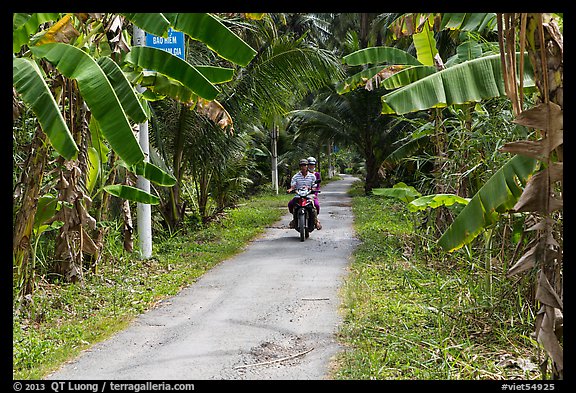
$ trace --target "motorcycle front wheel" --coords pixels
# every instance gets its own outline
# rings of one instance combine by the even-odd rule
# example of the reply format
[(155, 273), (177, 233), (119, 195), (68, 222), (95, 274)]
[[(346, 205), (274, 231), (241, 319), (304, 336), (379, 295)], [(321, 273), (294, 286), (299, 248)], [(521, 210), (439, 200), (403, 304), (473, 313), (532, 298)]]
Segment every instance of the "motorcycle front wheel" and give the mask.
[(300, 241), (303, 242), (307, 236), (306, 235), (306, 214), (303, 212), (299, 214), (298, 219), (298, 224), (300, 235)]

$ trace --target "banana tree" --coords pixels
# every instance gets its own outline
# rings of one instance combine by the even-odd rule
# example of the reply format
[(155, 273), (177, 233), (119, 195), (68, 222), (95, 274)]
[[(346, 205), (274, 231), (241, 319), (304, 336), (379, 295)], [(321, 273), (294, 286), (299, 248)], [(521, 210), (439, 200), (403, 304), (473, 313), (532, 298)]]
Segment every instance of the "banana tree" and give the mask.
[[(392, 47), (373, 47), (354, 52), (344, 57), (343, 62), (352, 66), (373, 65), (344, 81), (339, 87), (340, 94), (363, 85), (370, 91), (379, 86), (392, 91), (381, 98), (396, 94), (400, 97), (394, 101), (392, 109), (385, 100), (381, 113), (387, 115), (403, 114), (433, 108), (442, 108), (448, 106), (441, 103), (446, 100), (446, 94), (442, 90), (442, 75), (459, 75), (459, 70), (456, 66), (464, 68), (463, 64), (476, 60), (472, 56), (487, 56), (482, 51), (480, 45), (469, 41), (462, 44), (457, 48), (457, 53), (444, 64), (436, 48), (437, 44), (432, 30), (439, 22), (440, 15), (418, 15), (413, 16), (412, 22), (419, 21), (409, 31), (401, 34), (411, 34), (416, 52), (416, 57), (398, 48)], [(442, 129), (444, 121), (442, 111), (433, 109), (430, 113), (430, 124), (434, 124), (435, 129), (432, 135), (420, 137), (418, 141), (410, 140), (407, 145), (398, 150), (396, 154), (409, 151), (418, 145), (429, 145), (434, 149), (433, 173), (436, 180), (434, 184), (435, 192), (443, 194), (449, 192), (446, 184), (438, 179), (445, 164), (443, 157), (447, 156), (448, 147), (444, 130)], [(454, 88), (449, 97), (459, 103), (470, 102), (461, 98), (459, 90), (464, 88), (464, 83), (453, 83)], [(421, 91), (408, 98), (401, 93), (407, 89), (413, 89), (419, 86)], [(439, 210), (435, 220), (440, 227), (444, 221), (445, 210)], [(447, 15), (445, 20), (450, 21), (455, 17)], [(476, 24), (465, 23), (466, 29)], [(406, 21), (408, 17), (404, 16), (400, 21)], [(392, 161), (388, 160), (384, 162), (387, 166)], [(403, 29), (395, 30), (398, 35)], [(500, 91), (496, 90), (496, 96), (500, 95)], [(458, 23), (463, 26), (461, 19)]]
[[(81, 185), (83, 173), (87, 172), (88, 123), (90, 118), (98, 123), (107, 141), (129, 165), (135, 165), (142, 161), (144, 155), (135, 139), (127, 116), (138, 121), (147, 118), (131, 87), (122, 91), (117, 77), (123, 75), (116, 69), (109, 70), (110, 76), (105, 72), (91, 55), (71, 44), (84, 45), (91, 42), (75, 29), (84, 27), (81, 18), (66, 13), (55, 23), (23, 43), (21, 34), (16, 34), (14, 49), (19, 51), (24, 44), (29, 48), (19, 57), (15, 57), (13, 63), (13, 82), (16, 90), (35, 113), (48, 140), (59, 154), (62, 167), (58, 184), (59, 199), (65, 206), (57, 212), (53, 219), (63, 222), (55, 249), (55, 270), (72, 280), (81, 279), (82, 254), (96, 249), (93, 242), (84, 225), (95, 230), (95, 221), (88, 212), (92, 200)], [(20, 253), (14, 253), (16, 266), (26, 265), (29, 251), (20, 245), (23, 239), (30, 238), (30, 228), (17, 228), (14, 233), (15, 247), (19, 247)], [(41, 63), (43, 59), (54, 65), (62, 77), (50, 80), (63, 81), (52, 86), (57, 97), (57, 102), (45, 81), (48, 77), (38, 64), (49, 70), (47, 63)], [(35, 207), (18, 210), (17, 221), (28, 222), (30, 217), (34, 217)], [(32, 21), (46, 21), (46, 17), (37, 16), (29, 18), (18, 30)], [(65, 123), (61, 110), (70, 117)], [(30, 285), (25, 285), (25, 292), (32, 290)]]
[[(417, 47), (421, 48), (417, 59), (396, 48), (382, 47), (369, 48), (355, 52), (345, 57), (343, 61), (351, 65), (372, 64), (380, 64), (372, 69), (378, 70), (372, 78), (379, 77), (378, 82), (388, 89), (393, 91), (382, 96), (382, 114), (399, 115), (435, 108), (474, 103), (494, 97), (506, 96), (506, 89), (503, 77), (501, 59), (499, 54), (483, 56), (478, 58), (466, 59), (475, 53), (483, 55), (468, 43), (461, 44), (467, 46), (457, 51), (458, 61), (446, 62), (445, 68), (432, 66), (436, 55), (433, 38), (429, 33), (431, 16), (420, 17), (420, 30), (414, 40), (419, 42)], [(466, 219), (462, 221), (470, 223), (470, 227), (463, 228), (460, 219), (453, 228), (449, 228), (438, 243), (449, 250), (454, 250), (469, 242), (480, 233), (480, 229), (493, 222), (483, 208), (476, 209), (481, 194), (485, 194), (481, 189), (460, 215), (468, 216), (474, 210), (477, 214), (474, 219)], [(489, 180), (491, 190), (497, 192), (494, 196), (500, 203), (487, 203), (492, 208), (496, 208), (507, 198), (511, 191), (506, 185), (515, 175), (504, 169), (496, 173), (496, 177), (506, 173), (506, 181)], [(492, 20), (494, 15), (476, 18), (473, 24), (469, 19), (451, 14), (446, 16), (439, 25), (448, 28), (455, 26), (484, 26), (487, 20)], [(526, 67), (521, 80), (523, 88), (534, 88), (531, 67)], [(522, 162), (522, 167), (535, 168), (533, 160), (529, 162)], [(515, 167), (519, 165), (513, 158), (505, 167)], [(519, 180), (525, 182), (527, 175), (522, 171), (523, 175), (519, 176)], [(353, 76), (347, 84), (358, 81), (358, 76)], [(511, 195), (517, 199), (520, 195), (516, 192)], [(415, 28), (411, 34), (417, 33)], [(499, 186), (494, 189), (493, 185)]]
[[(486, 99), (507, 95), (500, 54), (465, 61), (422, 77), (419, 70), (407, 76), (402, 75), (414, 67), (405, 68), (383, 80), (384, 86), (388, 88), (402, 87), (387, 94), (382, 97), (382, 114), (404, 114), (432, 108), (440, 108), (452, 105), (477, 102)], [(492, 209), (499, 209), (500, 205), (510, 209), (521, 194), (514, 185), (514, 177), (524, 185), (528, 177), (536, 168), (536, 161), (531, 158), (514, 157), (498, 171), (474, 197), (471, 202), (439, 240), (439, 244), (447, 250), (455, 250), (469, 242), (480, 233), (481, 229), (494, 221), (486, 214)], [(403, 58), (403, 63), (414, 64), (415, 59), (405, 55), (401, 57), (395, 48), (370, 48), (349, 55), (344, 60), (353, 64), (385, 62), (393, 62)], [(526, 62), (520, 81), (523, 88), (531, 88), (535, 87), (533, 71)], [(485, 198), (501, 202), (480, 201)], [(519, 59), (519, 53), (513, 55)]]
[[(515, 211), (527, 213), (527, 219), (537, 223), (529, 226), (528, 231), (535, 233), (534, 238), (527, 246), (528, 250), (508, 271), (509, 276), (528, 271), (536, 271), (536, 300), (541, 304), (535, 319), (535, 337), (545, 350), (551, 365), (551, 378), (563, 380), (563, 246), (563, 58), (563, 39), (556, 17), (550, 14), (529, 13), (517, 14), (498, 14), (499, 34), (505, 80), (512, 81), (516, 65), (515, 58), (512, 54), (515, 47), (526, 48), (535, 76), (535, 80), (542, 101), (532, 108), (523, 111), (523, 90), (510, 82), (506, 84), (508, 96), (516, 109), (516, 123), (536, 129), (539, 140), (509, 142), (502, 150), (516, 154), (518, 158), (526, 156), (539, 161), (540, 169), (529, 181), (518, 201), (513, 207)], [(548, 358), (542, 369), (546, 378)], [(525, 66), (521, 61), (519, 66), (521, 74)]]
[[(383, 113), (404, 113), (465, 102), (474, 102), (498, 95), (510, 98), (518, 124), (537, 129), (542, 137), (539, 141), (521, 141), (508, 143), (502, 150), (517, 154), (490, 178), (466, 206), (439, 240), (439, 244), (447, 250), (455, 250), (472, 239), (493, 221), (493, 212), (503, 211), (532, 212), (539, 222), (528, 229), (537, 233), (536, 239), (529, 244), (529, 249), (507, 273), (511, 275), (537, 268), (538, 281), (536, 298), (542, 305), (536, 317), (536, 337), (552, 360), (552, 378), (563, 379), (563, 307), (562, 248), (554, 236), (554, 223), (562, 220), (563, 144), (562, 130), (563, 84), (563, 50), (562, 35), (554, 18), (547, 14), (499, 14), (497, 18), (500, 53), (496, 56), (466, 62), (423, 78), (382, 97)], [(543, 102), (534, 108), (523, 111), (523, 90), (530, 84), (538, 87)], [(516, 29), (520, 31), (519, 38), (520, 56), (517, 52)], [(561, 229), (555, 233), (562, 238)], [(524, 60), (526, 49), (529, 61)], [(519, 188), (517, 181), (525, 188)]]
[[(102, 136), (127, 167), (162, 186), (169, 186), (175, 183), (174, 177), (151, 164), (143, 161), (144, 155), (133, 134), (130, 119), (138, 123), (149, 117), (133, 87), (134, 81), (128, 81), (124, 72), (111, 60), (96, 55), (112, 51), (90, 48), (94, 42), (107, 42), (102, 31), (102, 16), (91, 14), (41, 14), (27, 15), (17, 14), (14, 18), (14, 47), (13, 76), (14, 87), (26, 103), (30, 105), (50, 143), (62, 158), (62, 162), (69, 168), (66, 176), (62, 176), (59, 183), (61, 198), (78, 209), (66, 218), (70, 223), (62, 226), (61, 233), (74, 232), (74, 240), (63, 237), (70, 244), (76, 244), (75, 250), (57, 247), (58, 254), (80, 265), (82, 255), (81, 244), (88, 244), (84, 240), (88, 237), (82, 227), (83, 222), (95, 227), (95, 222), (87, 212), (91, 200), (79, 187), (80, 174), (87, 172), (86, 136), (79, 138), (75, 136), (76, 130), (86, 133), (90, 117), (97, 123)], [(213, 99), (217, 90), (203, 75), (192, 66), (178, 62), (166, 53), (150, 53), (145, 48), (139, 48), (125, 60), (138, 67), (158, 68), (161, 73), (177, 81), (201, 98)], [(256, 53), (246, 45), (240, 45), (236, 38), (232, 44), (225, 42), (227, 37), (237, 37), (210, 15), (186, 14), (171, 14), (169, 23), (156, 24), (154, 31), (161, 34), (172, 24), (188, 31), (194, 39), (206, 38), (207, 32), (194, 32), (192, 20), (210, 29), (221, 41), (215, 41), (211, 35), (210, 44), (230, 58), (243, 64)], [(48, 61), (61, 75), (74, 83), (66, 85), (78, 91), (68, 90), (81, 110), (81, 116), (74, 116), (78, 120), (75, 124), (63, 122), (60, 106), (73, 105), (72, 101), (57, 101), (46, 83), (47, 75), (33, 63)], [(154, 196), (140, 192), (127, 186), (118, 185), (105, 187), (105, 191), (115, 195), (146, 203), (158, 202)], [(31, 229), (28, 225), (14, 232), (14, 249), (27, 250), (26, 245), (22, 241), (29, 238)], [(161, 22), (168, 19), (160, 15), (147, 14), (136, 18), (148, 29), (152, 20)], [(34, 204), (19, 211), (17, 222), (28, 222), (26, 216), (34, 216)], [(44, 22), (57, 19), (56, 23), (32, 36)], [(14, 263), (19, 266), (25, 265), (26, 251), (20, 253), (20, 260)], [(75, 144), (78, 139), (82, 142), (80, 148)], [(66, 164), (76, 159), (78, 164)], [(62, 214), (69, 214), (66, 209), (61, 209)], [(65, 269), (69, 279), (71, 269)]]

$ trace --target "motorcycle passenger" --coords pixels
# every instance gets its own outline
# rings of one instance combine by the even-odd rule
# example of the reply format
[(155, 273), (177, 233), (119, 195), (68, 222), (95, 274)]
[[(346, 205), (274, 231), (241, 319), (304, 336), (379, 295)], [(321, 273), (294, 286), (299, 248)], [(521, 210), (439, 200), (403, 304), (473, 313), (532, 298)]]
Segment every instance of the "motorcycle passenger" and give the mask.
[[(321, 180), (321, 174), (315, 170), (316, 163), (316, 159), (312, 156), (308, 157), (308, 170), (309, 172), (314, 174), (317, 180)], [(318, 196), (318, 192), (320, 188), (320, 187), (319, 183), (316, 187), (317, 192), (316, 190), (314, 193), (315, 197), (314, 200), (314, 204), (317, 211), (317, 215), (319, 215), (320, 211), (320, 206)], [(316, 225), (317, 229), (321, 229), (321, 225), (319, 220), (317, 217), (317, 221)]]
[[(287, 188), (287, 194), (298, 188), (305, 186), (311, 189), (316, 179), (313, 173), (308, 172), (308, 159), (301, 159), (299, 162), (299, 171), (292, 177), (289, 190)], [(292, 215), (294, 210), (294, 205), (296, 202), (297, 197), (294, 197), (289, 201), (288, 206), (289, 211)], [(290, 228), (295, 228), (295, 222), (293, 219), (290, 223)]]

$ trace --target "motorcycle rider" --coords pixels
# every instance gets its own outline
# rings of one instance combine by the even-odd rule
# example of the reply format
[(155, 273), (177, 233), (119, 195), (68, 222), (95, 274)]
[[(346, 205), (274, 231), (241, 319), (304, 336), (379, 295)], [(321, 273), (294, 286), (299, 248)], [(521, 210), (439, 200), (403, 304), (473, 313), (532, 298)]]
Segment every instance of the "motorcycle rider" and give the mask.
[[(309, 172), (314, 174), (317, 180), (321, 180), (321, 176), (320, 172), (316, 171), (315, 168), (317, 162), (315, 158), (313, 156), (309, 156), (311, 157), (308, 157), (308, 170)], [(317, 216), (318, 216), (320, 212), (320, 208), (318, 196), (318, 195), (320, 187), (319, 183), (316, 187), (316, 191), (314, 193), (315, 197), (314, 198), (314, 204), (317, 211)], [(322, 227), (318, 218), (317, 219), (316, 224), (316, 228), (319, 229)]]
[[(287, 188), (287, 194), (298, 188), (305, 186), (311, 189), (316, 179), (314, 174), (308, 171), (308, 159), (301, 159), (299, 162), (299, 171), (292, 177), (289, 190)], [(296, 196), (289, 201), (288, 206), (289, 211), (292, 215), (294, 210), (294, 205), (296, 202)], [(295, 228), (295, 221), (293, 220), (289, 224), (290, 228)], [(317, 213), (316, 215), (316, 223), (317, 221)], [(320, 228), (316, 225), (318, 230)]]

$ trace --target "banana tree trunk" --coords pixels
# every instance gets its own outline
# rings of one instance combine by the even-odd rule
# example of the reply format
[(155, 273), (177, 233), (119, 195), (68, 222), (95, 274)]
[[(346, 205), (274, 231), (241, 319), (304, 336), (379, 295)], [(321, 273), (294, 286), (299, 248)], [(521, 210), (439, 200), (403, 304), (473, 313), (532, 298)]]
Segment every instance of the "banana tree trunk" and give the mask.
[(46, 136), (42, 130), (38, 127), (26, 163), (27, 171), (23, 172), (24, 194), (22, 200), (22, 204), (16, 216), (13, 238), (13, 265), (16, 269), (16, 273), (15, 277), (19, 285), (19, 297), (22, 297), (33, 292), (34, 286), (34, 267), (29, 265), (31, 249), (31, 240), (39, 193), (43, 176), (43, 171), (47, 158), (47, 143)]
[[(124, 250), (130, 253), (134, 252), (133, 251), (133, 225), (130, 206), (129, 201), (123, 198), (121, 208), (124, 225), (123, 226), (123, 242)], [(124, 184), (129, 186), (133, 186), (134, 182), (131, 178), (130, 180), (130, 176), (127, 172)]]
[[(563, 39), (555, 20), (550, 18), (545, 14), (538, 13), (526, 15), (527, 44), (527, 50), (534, 72), (535, 82), (543, 102), (551, 102), (559, 106), (563, 111)], [(544, 255), (539, 263), (541, 267), (537, 295), (542, 307), (536, 318), (536, 335), (552, 358), (552, 379), (563, 379), (563, 349), (560, 343), (563, 342), (563, 312), (562, 308), (563, 298), (562, 259), (551, 258), (545, 254), (549, 251), (547, 243), (544, 249)], [(547, 224), (542, 237), (546, 243), (552, 236), (560, 240), (558, 244), (562, 244), (563, 235), (561, 222), (556, 221), (558, 229), (552, 234), (554, 228)], [(549, 301), (543, 294), (547, 285), (551, 286), (555, 296), (560, 298), (560, 302)], [(563, 160), (563, 143), (555, 149), (556, 156), (555, 165), (562, 164)], [(555, 130), (551, 128), (541, 130), (543, 140), (552, 139), (552, 132), (558, 132), (563, 133), (563, 130)], [(546, 168), (550, 167), (552, 163), (552, 154), (546, 158)], [(561, 180), (560, 185), (560, 194), (563, 193)], [(554, 185), (552, 181), (548, 179), (549, 184)]]
[(84, 227), (86, 225), (94, 231), (96, 227), (96, 221), (88, 212), (92, 202), (88, 195), (84, 194), (82, 185), (87, 172), (88, 163), (87, 146), (89, 137), (88, 124), (88, 111), (87, 107), (81, 98), (77, 89), (72, 84), (69, 88), (70, 96), (70, 119), (75, 122), (79, 144), (78, 159), (66, 160), (60, 157), (61, 164), (60, 179), (57, 186), (59, 193), (58, 199), (64, 203), (56, 215), (56, 219), (64, 223), (59, 231), (59, 235), (56, 240), (55, 250), (54, 271), (66, 280), (75, 283), (83, 281), (82, 265), (84, 252), (93, 255), (98, 254), (98, 248)]
[(59, 191), (59, 200), (64, 202), (61, 209), (57, 214), (57, 220), (61, 221), (65, 224), (60, 228), (55, 247), (54, 272), (59, 275), (67, 281), (76, 283), (83, 281), (82, 268), (82, 239), (83, 235), (82, 220), (81, 216), (85, 210), (82, 199), (82, 194), (79, 188), (79, 179), (82, 173), (76, 160), (71, 160), (63, 163), (64, 168), (61, 170), (60, 177), (57, 187)]

